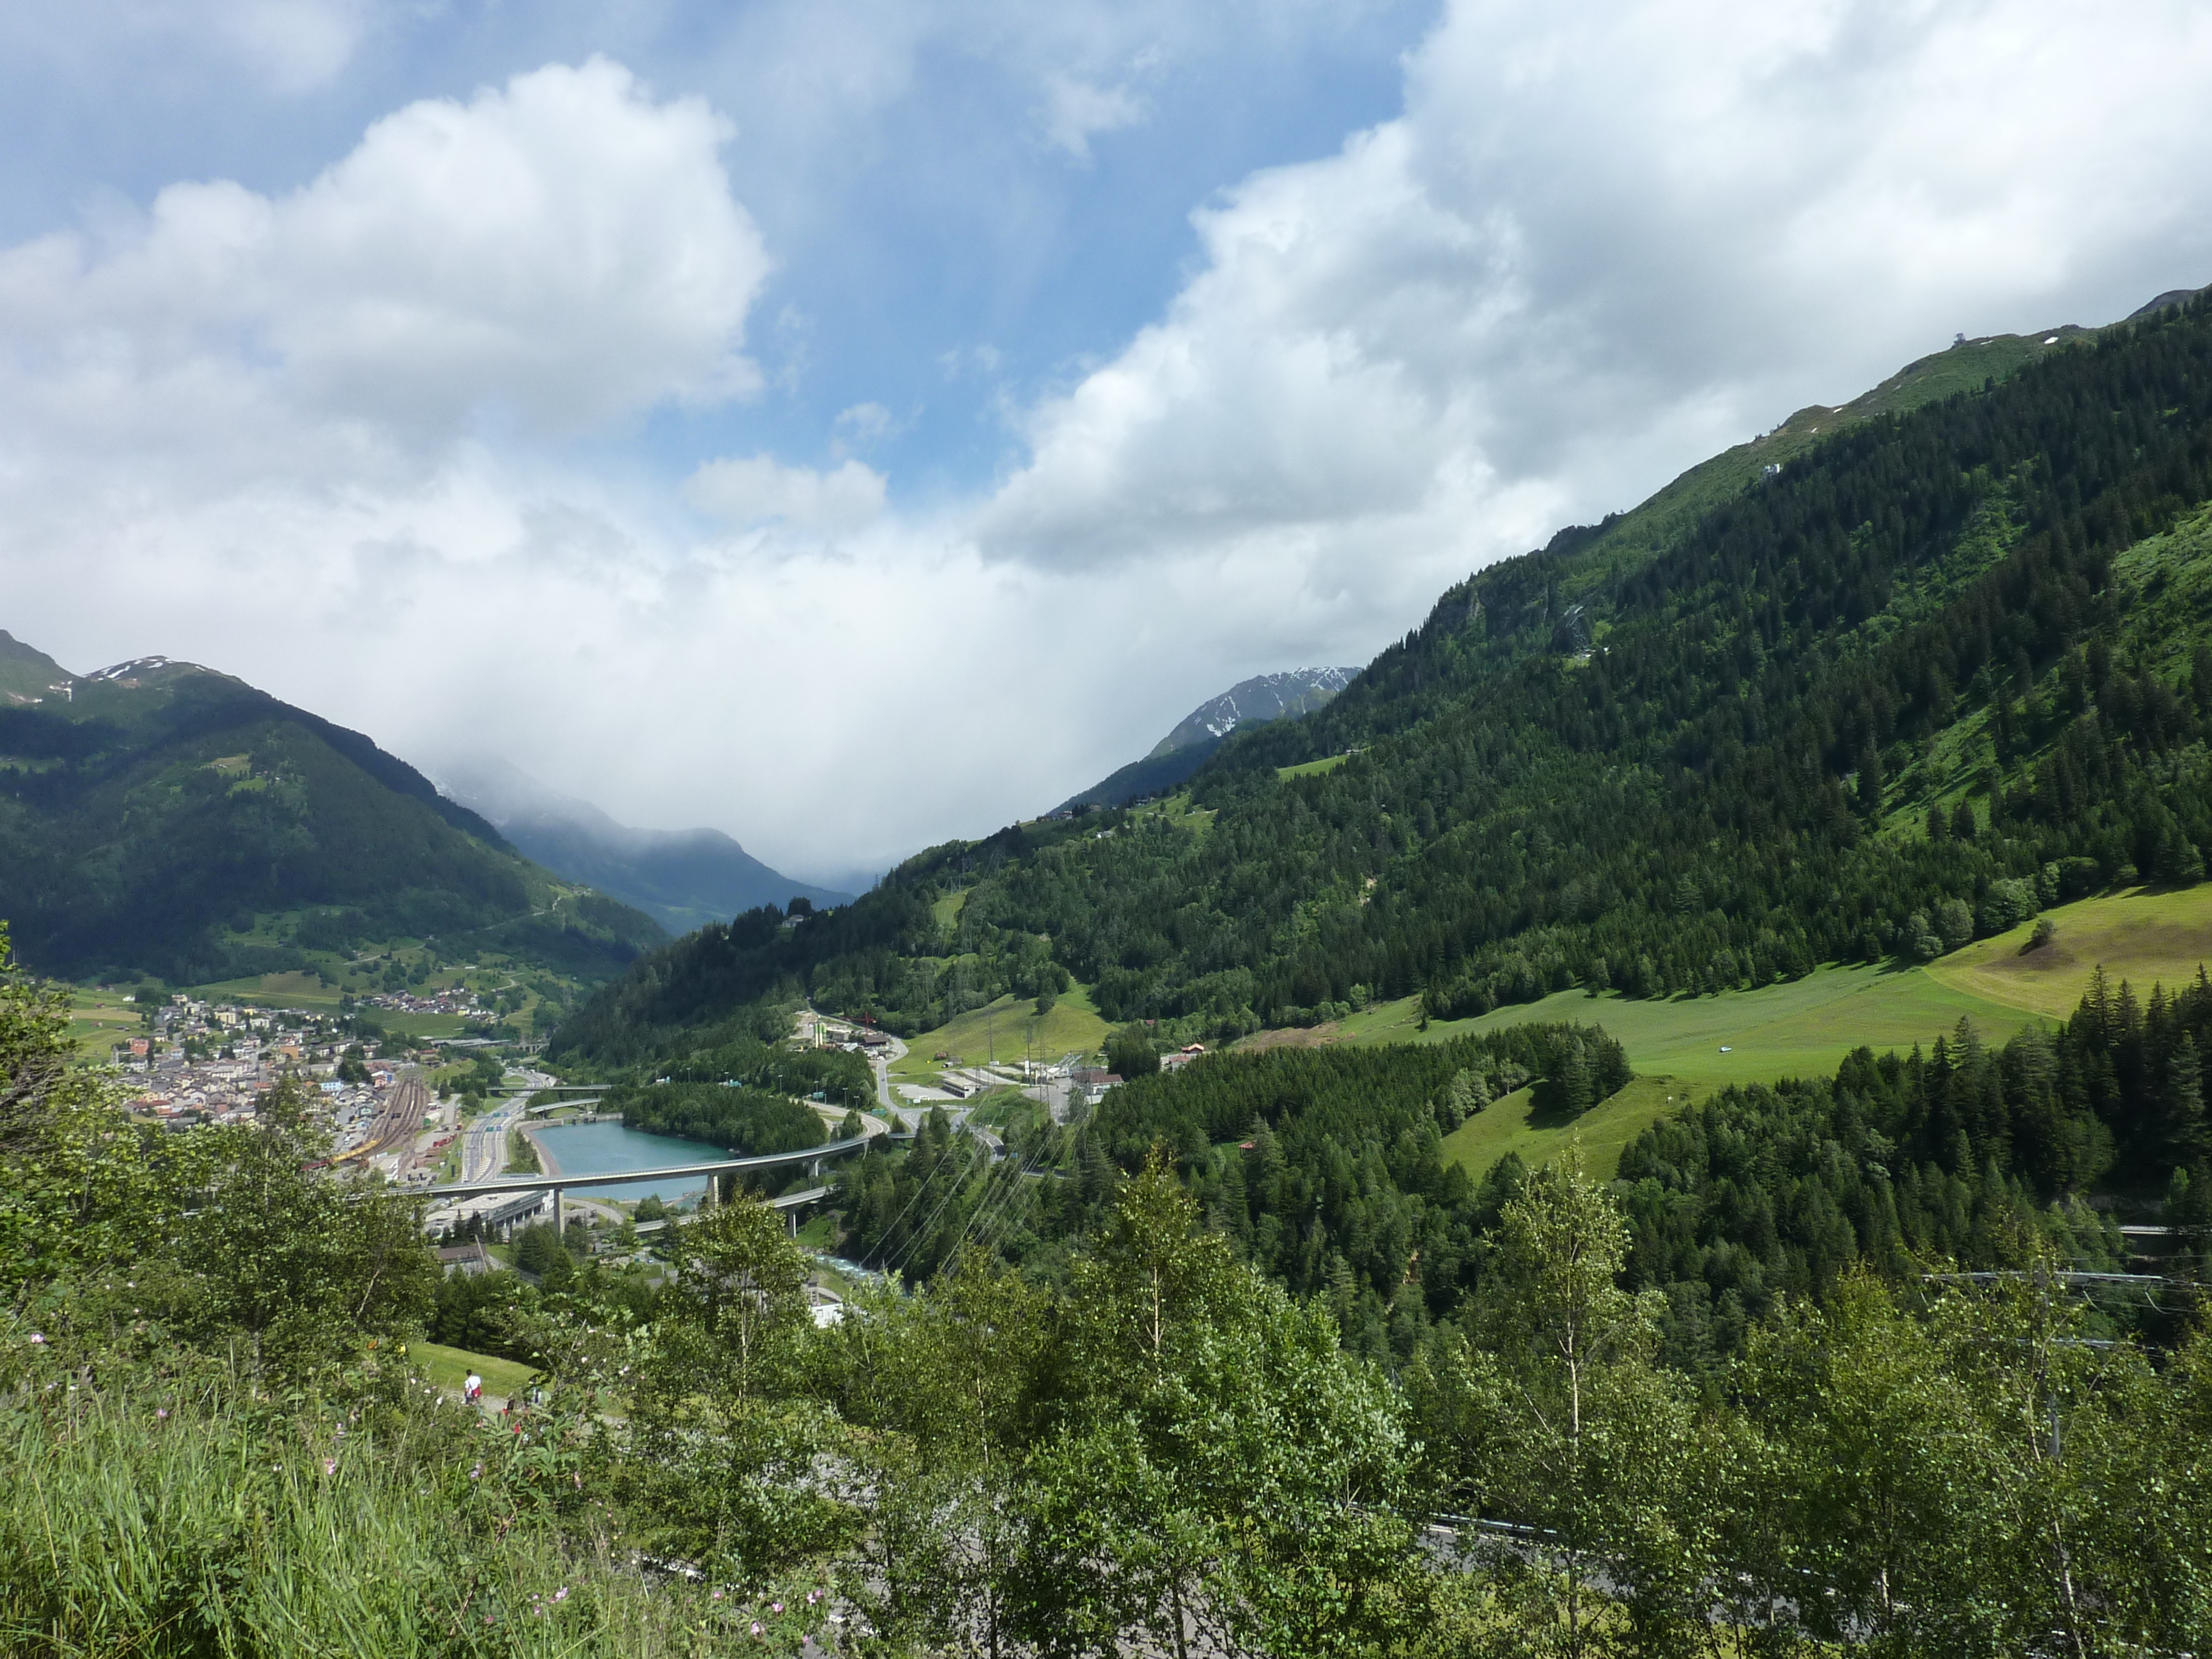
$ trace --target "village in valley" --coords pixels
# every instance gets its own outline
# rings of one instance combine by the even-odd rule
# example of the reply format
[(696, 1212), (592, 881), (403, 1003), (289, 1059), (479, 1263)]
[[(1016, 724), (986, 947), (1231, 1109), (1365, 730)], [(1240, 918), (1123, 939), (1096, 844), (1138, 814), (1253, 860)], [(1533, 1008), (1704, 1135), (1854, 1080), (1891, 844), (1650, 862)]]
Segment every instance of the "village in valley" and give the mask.
[(507, 1046), (490, 1037), (380, 1037), (366, 1010), (456, 1014), (474, 1011), (463, 992), (428, 998), (361, 998), (356, 1012), (331, 1014), (173, 994), (154, 1005), (140, 994), (142, 1031), (114, 1042), (109, 1058), (131, 1085), (131, 1110), (173, 1129), (253, 1120), (270, 1092), (288, 1076), (305, 1085), (331, 1133), (333, 1158), (362, 1163), (392, 1179), (420, 1184), (431, 1179), (434, 1161), (459, 1127), (465, 1097), (454, 1079), (446, 1079), (448, 1101), (437, 1103), (424, 1074)]

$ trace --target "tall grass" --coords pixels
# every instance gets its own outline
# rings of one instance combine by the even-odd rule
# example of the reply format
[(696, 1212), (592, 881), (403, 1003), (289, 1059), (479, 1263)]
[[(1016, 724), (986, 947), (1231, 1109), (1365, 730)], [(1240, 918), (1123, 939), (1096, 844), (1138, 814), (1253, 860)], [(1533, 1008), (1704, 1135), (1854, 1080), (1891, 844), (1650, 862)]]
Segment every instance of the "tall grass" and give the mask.
[(725, 1650), (739, 1607), (683, 1583), (650, 1582), (614, 1558), (603, 1537), (544, 1518), (490, 1466), (510, 1449), (498, 1432), (414, 1423), (392, 1413), (273, 1407), (232, 1382), (182, 1399), (49, 1378), (0, 1396), (0, 1652), (43, 1656), (453, 1656), (673, 1655)]

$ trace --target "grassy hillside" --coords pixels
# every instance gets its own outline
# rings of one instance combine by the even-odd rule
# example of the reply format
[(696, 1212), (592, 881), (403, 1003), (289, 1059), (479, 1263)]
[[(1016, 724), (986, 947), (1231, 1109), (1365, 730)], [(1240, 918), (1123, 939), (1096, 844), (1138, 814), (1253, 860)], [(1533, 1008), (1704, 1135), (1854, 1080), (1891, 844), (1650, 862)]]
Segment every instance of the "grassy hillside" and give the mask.
[(1668, 1078), (1704, 1089), (1790, 1077), (1829, 1076), (1852, 1049), (1924, 1047), (1964, 1018), (1996, 1042), (2041, 1019), (2037, 1012), (1949, 984), (1927, 968), (1831, 965), (1786, 983), (1698, 997), (1638, 999), (1571, 990), (1462, 1020), (1432, 1020), (1422, 1032), (1418, 998), (1382, 1005), (1316, 1031), (1319, 1037), (1355, 1046), (1409, 1042), (1433, 1042), (1519, 1024), (1571, 1019), (1600, 1024), (1623, 1043), (1638, 1075)]
[(143, 1033), (144, 1028), (137, 1004), (124, 1000), (127, 994), (110, 989), (72, 988), (69, 1036), (86, 1060), (105, 1064), (110, 1048), (116, 1041)]
[(908, 1040), (909, 1051), (892, 1070), (893, 1079), (920, 1084), (933, 1077), (940, 1067), (933, 1056), (940, 1052), (957, 1056), (967, 1064), (982, 1064), (994, 1050), (999, 1061), (1020, 1060), (1026, 1054), (1040, 1062), (1054, 1062), (1067, 1053), (1091, 1054), (1099, 1049), (1109, 1030), (1081, 986), (1072, 986), (1043, 1017), (1035, 1013), (1034, 1000), (1007, 996)]
[(2030, 949), (2033, 925), (2028, 922), (1969, 946), (1929, 966), (1926, 973), (1957, 992), (2063, 1018), (2075, 1012), (2100, 964), (2115, 988), (2124, 979), (2143, 996), (2158, 982), (2174, 991), (2196, 978), (2201, 966), (2212, 964), (2212, 883), (2179, 890), (2134, 889), (2055, 908), (2046, 915), (2057, 931), (2048, 945)]
[(1672, 1079), (1639, 1077), (1610, 1098), (1571, 1121), (1559, 1121), (1537, 1111), (1534, 1090), (1523, 1089), (1509, 1094), (1467, 1120), (1442, 1142), (1443, 1156), (1478, 1179), (1510, 1152), (1534, 1169), (1548, 1164), (1572, 1144), (1580, 1146), (1589, 1173), (1598, 1179), (1611, 1180), (1626, 1148), (1651, 1124), (1686, 1106), (1697, 1092)]

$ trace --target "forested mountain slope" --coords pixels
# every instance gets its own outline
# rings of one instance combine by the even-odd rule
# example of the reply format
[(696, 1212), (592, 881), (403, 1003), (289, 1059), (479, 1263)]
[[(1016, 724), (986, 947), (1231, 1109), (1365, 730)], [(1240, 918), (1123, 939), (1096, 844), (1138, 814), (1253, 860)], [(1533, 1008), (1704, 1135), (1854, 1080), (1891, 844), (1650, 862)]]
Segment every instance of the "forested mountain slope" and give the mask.
[(502, 951), (597, 979), (617, 969), (663, 934), (648, 918), (595, 894), (565, 886), (524, 859), (480, 817), (441, 797), (425, 777), (369, 740), (217, 672), (155, 657), (76, 678), (9, 639), (8, 704), (0, 708), (0, 908), (25, 962), (42, 973), (83, 977), (149, 971), (185, 983), (294, 967), (306, 950), (343, 950), (358, 942), (435, 934), (453, 944), (491, 928)]
[[(1652, 995), (1767, 981), (1834, 958), (1924, 957), (2016, 922), (2040, 904), (2120, 881), (2198, 879), (2212, 834), (2212, 653), (2203, 647), (2212, 599), (2212, 306), (2203, 298), (2126, 325), (2014, 352), (2021, 366), (1898, 412), (1969, 377), (1917, 364), (1876, 410), (1790, 450), (1778, 472), (1682, 505), (1656, 500), (1650, 548), (1624, 543), (1620, 525), (1571, 532), (1462, 583), (1325, 709), (1232, 738), (1192, 781), (1193, 810), (1091, 815), (1071, 825), (1024, 825), (915, 858), (856, 904), (788, 928), (769, 912), (687, 939), (643, 963), (570, 1024), (571, 1052), (710, 1018), (780, 988), (915, 1030), (1004, 991), (1048, 988), (1057, 971), (1091, 982), (1102, 1012), (1221, 1033), (1312, 1019), (1363, 996), (1423, 992), (1436, 1012), (1465, 1012), (1582, 982)], [(1278, 769), (1355, 749), (1334, 769), (1285, 778)]]
[(1241, 682), (1187, 714), (1146, 757), (1116, 769), (1104, 780), (1064, 801), (1054, 811), (1066, 811), (1089, 806), (1123, 806), (1139, 799), (1169, 793), (1200, 769), (1232, 733), (1256, 725), (1298, 717), (1328, 702), (1358, 674), (1357, 667), (1304, 669), (1261, 675)]

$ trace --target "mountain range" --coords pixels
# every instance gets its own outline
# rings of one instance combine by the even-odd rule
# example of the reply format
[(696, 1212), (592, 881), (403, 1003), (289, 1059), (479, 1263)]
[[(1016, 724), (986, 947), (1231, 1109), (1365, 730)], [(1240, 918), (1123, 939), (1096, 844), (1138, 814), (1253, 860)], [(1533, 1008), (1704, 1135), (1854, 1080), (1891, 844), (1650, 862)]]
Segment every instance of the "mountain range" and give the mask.
[(2212, 299), (2199, 295), (2112, 326), (1959, 341), (1841, 407), (1814, 407), (1689, 471), (1632, 512), (1574, 527), (1444, 592), (1425, 618), (1316, 711), (1230, 732), (1187, 778), (1188, 808), (1030, 822), (910, 859), (852, 906), (796, 929), (746, 924), (679, 941), (578, 1012), (561, 1039), (577, 1055), (625, 1029), (675, 1031), (796, 980), (817, 1002), (919, 1032), (981, 1000), (1073, 976), (1105, 1016), (1206, 1037), (1316, 1021), (1367, 998), (1419, 994), (1437, 1016), (1468, 1014), (1577, 985), (1652, 998), (1796, 978), (1822, 962), (1913, 961), (2112, 883), (2200, 878), (2212, 836)]
[(595, 889), (653, 917), (672, 933), (682, 933), (757, 907), (801, 898), (819, 908), (849, 902), (850, 894), (793, 881), (750, 854), (735, 839), (713, 828), (667, 832), (626, 826), (592, 804), (558, 793), (501, 759), (478, 757), (443, 768), (441, 781), (448, 796), (491, 823), (525, 855), (565, 878)]
[(435, 937), (450, 951), (497, 953), (591, 980), (606, 977), (665, 934), (650, 917), (533, 865), (481, 816), (442, 796), (422, 773), (356, 733), (212, 669), (154, 655), (81, 675), (0, 631), (0, 907), (21, 958), (40, 972), (81, 978), (151, 974), (186, 983), (295, 969), (371, 942)]
[(1299, 716), (1322, 706), (1346, 688), (1359, 671), (1355, 667), (1302, 669), (1264, 674), (1243, 680), (1188, 714), (1144, 758), (1123, 766), (1097, 784), (1071, 797), (1054, 810), (1059, 814), (1092, 805), (1119, 806), (1169, 793), (1195, 773), (1234, 732), (1245, 727)]

